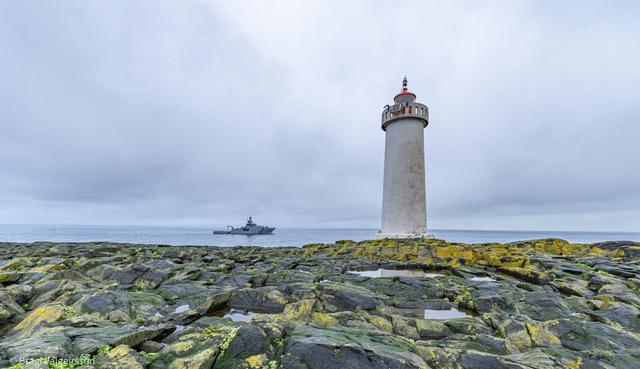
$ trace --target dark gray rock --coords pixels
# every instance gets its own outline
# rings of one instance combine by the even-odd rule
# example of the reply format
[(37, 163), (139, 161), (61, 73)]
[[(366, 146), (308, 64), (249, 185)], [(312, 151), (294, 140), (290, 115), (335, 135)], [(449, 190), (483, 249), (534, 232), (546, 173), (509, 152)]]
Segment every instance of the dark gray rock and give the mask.
[(581, 321), (570, 319), (561, 319), (557, 323), (550, 325), (549, 330), (559, 338), (563, 346), (571, 350), (581, 351), (594, 349), (608, 351), (632, 349), (636, 349), (640, 344), (640, 339), (630, 333), (615, 329), (605, 324), (598, 322)]
[(610, 325), (617, 324), (624, 329), (636, 332), (640, 332), (640, 311), (632, 306), (625, 306), (619, 305), (614, 307), (598, 310), (590, 314), (594, 320)]
[(227, 305), (232, 308), (255, 311), (278, 312), (283, 312), (286, 301), (283, 301), (284, 297), (281, 293), (274, 289), (264, 287), (258, 289), (246, 288), (234, 291), (229, 299)]
[(344, 328), (340, 329), (321, 329), (308, 326), (302, 326), (296, 328), (287, 342), (286, 349), (289, 356), (284, 363), (286, 367), (294, 368), (305, 367), (309, 369), (360, 369), (364, 368), (377, 369), (415, 369), (425, 367), (426, 363), (417, 355), (412, 352), (412, 348), (405, 342), (397, 340), (392, 336), (378, 336), (370, 335), (358, 330)]
[(561, 297), (549, 290), (526, 294), (523, 302), (516, 304), (520, 313), (526, 315), (535, 320), (543, 321), (557, 319), (566, 317), (573, 312), (570, 307), (565, 303)]

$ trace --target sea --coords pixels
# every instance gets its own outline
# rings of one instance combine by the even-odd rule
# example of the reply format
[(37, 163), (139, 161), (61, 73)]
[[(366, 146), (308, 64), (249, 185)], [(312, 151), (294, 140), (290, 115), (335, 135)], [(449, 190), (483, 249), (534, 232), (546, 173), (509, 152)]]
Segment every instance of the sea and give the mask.
[[(300, 246), (311, 243), (332, 243), (338, 240), (348, 240), (359, 241), (373, 238), (377, 230), (362, 228), (277, 228), (273, 234), (252, 236), (240, 235), (212, 235), (212, 228), (202, 227), (136, 226), (94, 225), (0, 225), (0, 242), (34, 242), (41, 241), (64, 242), (81, 242), (104, 241), (138, 244), (184, 245), (233, 246), (261, 246), (265, 247), (282, 246)], [(493, 230), (439, 230), (435, 229), (428, 232), (436, 237), (451, 242), (476, 243), (498, 242), (502, 243), (523, 240), (546, 238), (560, 238), (575, 243), (589, 243), (618, 240), (629, 241), (640, 241), (640, 232), (588, 232), (566, 231), (515, 231)]]

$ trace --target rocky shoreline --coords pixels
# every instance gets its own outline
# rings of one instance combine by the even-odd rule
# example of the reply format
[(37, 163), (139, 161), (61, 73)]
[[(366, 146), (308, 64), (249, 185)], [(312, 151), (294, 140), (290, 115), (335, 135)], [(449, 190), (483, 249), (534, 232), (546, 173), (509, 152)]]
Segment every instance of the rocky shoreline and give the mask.
[[(640, 368), (640, 242), (605, 242), (593, 244), (571, 244), (558, 238), (499, 244), (462, 244), (433, 239), (415, 240), (338, 241), (334, 244), (311, 244), (301, 248), (219, 247), (188, 247), (102, 243), (0, 243), (0, 368), (176, 368), (319, 369), (510, 368)], [(66, 359), (55, 362), (29, 361), (38, 358)]]

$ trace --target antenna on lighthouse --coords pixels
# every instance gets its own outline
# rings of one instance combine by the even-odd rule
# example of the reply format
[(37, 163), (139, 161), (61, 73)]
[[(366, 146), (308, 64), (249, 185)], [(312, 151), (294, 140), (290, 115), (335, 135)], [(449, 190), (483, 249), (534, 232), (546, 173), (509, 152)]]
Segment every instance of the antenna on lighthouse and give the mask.
[(407, 85), (408, 81), (406, 76), (405, 74), (403, 81), (403, 85), (402, 83), (403, 88), (407, 88)]

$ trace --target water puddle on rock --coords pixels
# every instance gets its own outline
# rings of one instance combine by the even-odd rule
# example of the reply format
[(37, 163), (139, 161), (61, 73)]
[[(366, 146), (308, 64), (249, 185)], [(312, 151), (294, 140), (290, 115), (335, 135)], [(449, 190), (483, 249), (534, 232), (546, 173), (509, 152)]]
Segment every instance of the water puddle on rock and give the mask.
[(177, 307), (174, 312), (175, 314), (179, 314), (188, 311), (190, 308), (191, 307), (187, 304), (185, 304)]
[(491, 277), (485, 276), (480, 277), (476, 276), (471, 278), (470, 277), (470, 281), (487, 282), (496, 282), (497, 280)]
[(424, 309), (424, 319), (444, 320), (449, 319), (466, 318), (464, 317), (470, 316), (465, 313), (457, 309), (453, 308), (449, 310), (438, 310)]
[(376, 278), (399, 277), (422, 278), (428, 278), (443, 277), (445, 274), (435, 273), (429, 273), (418, 269), (406, 270), (384, 269), (376, 269), (378, 270), (358, 271), (349, 271), (349, 273), (354, 274), (365, 277)]
[(253, 311), (247, 310), (231, 309), (228, 308), (214, 312), (210, 314), (217, 317), (228, 318), (235, 322), (248, 322), (252, 321), (254, 317), (258, 314), (263, 315), (271, 315), (275, 313), (269, 312)]
[(249, 322), (254, 319), (255, 313), (249, 311), (231, 310), (229, 312), (224, 315), (223, 314), (223, 318), (230, 318), (232, 321), (237, 322)]
[(425, 319), (438, 320), (445, 320), (452, 319), (465, 318), (473, 315), (470, 314), (455, 308), (452, 308), (448, 310), (422, 309), (397, 309), (401, 312), (407, 315), (411, 316)]

